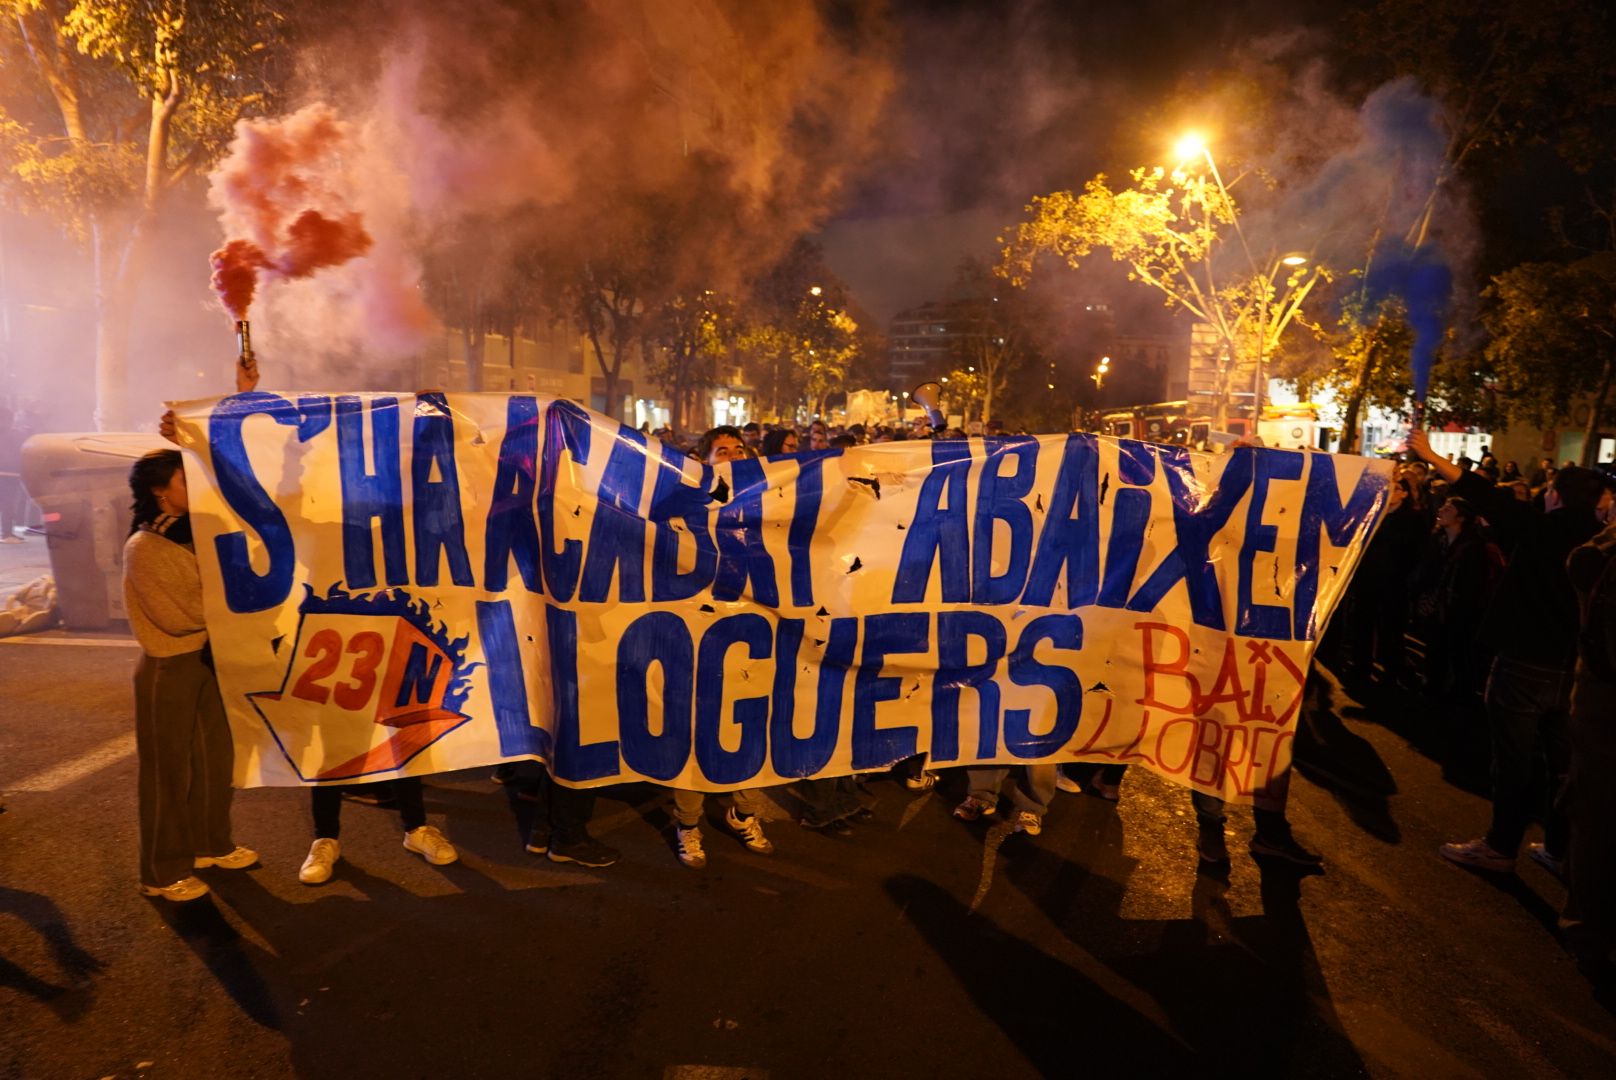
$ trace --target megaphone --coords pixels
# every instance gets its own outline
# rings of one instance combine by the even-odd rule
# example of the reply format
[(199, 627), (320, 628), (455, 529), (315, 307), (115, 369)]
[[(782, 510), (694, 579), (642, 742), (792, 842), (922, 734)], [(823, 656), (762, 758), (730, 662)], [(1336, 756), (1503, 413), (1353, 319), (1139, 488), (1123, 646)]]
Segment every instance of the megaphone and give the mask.
[(945, 426), (945, 419), (939, 408), (942, 386), (937, 382), (925, 382), (916, 387), (911, 393), (911, 400), (924, 411), (933, 429), (940, 429)]

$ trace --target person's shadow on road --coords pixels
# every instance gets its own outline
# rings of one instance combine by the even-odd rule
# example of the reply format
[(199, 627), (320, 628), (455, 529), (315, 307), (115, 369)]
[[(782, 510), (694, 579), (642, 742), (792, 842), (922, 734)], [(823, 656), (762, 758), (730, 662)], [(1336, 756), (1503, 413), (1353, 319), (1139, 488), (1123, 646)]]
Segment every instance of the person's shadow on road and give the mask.
[(44, 978), (0, 955), (0, 987), (9, 987), (45, 1003), (63, 1019), (70, 1022), (83, 1015), (93, 1002), (93, 978), (104, 970), (102, 962), (77, 944), (71, 929), (57, 904), (42, 894), (0, 886), (0, 912), (11, 913), (27, 925), (44, 940), (67, 983), (63, 985)]
[[(1020, 939), (944, 887), (914, 875), (898, 875), (884, 883), (889, 895), (959, 978), (977, 1004), (1046, 1076), (1092, 1068), (1125, 1070), (1130, 1074), (1361, 1075), (1364, 1064), (1336, 1016), (1299, 907), (1300, 875), (1279, 865), (1260, 863), (1263, 915), (1236, 918), (1230, 913), (1227, 876), (1195, 874), (1189, 918), (1160, 920), (1125, 918), (1121, 906), (1134, 864), (1122, 855), (1120, 820), (1112, 827), (1081, 827), (1061, 852), (1026, 837), (1014, 837), (998, 850), (1008, 880), (1063, 932), (1078, 952), (1070, 964)], [(1074, 1039), (1074, 1024), (1101, 1037)], [(1084, 818), (1108, 808), (1083, 806)]]

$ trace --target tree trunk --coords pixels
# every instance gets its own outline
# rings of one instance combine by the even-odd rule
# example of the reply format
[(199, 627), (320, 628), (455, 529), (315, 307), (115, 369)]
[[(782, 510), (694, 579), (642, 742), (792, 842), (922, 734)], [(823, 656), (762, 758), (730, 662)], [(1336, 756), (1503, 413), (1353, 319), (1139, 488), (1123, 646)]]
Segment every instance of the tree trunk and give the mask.
[(672, 378), (667, 388), (670, 406), (669, 424), (676, 432), (684, 429), (687, 410), (686, 406), (688, 395), (687, 378), (681, 370), (681, 366), (676, 360)]
[(114, 230), (105, 221), (93, 220), (91, 224), (95, 284), (96, 346), (94, 425), (97, 431), (128, 430), (127, 403), (127, 356), (131, 306), (126, 278), (117, 272), (121, 260), (116, 241), (108, 234)]
[(613, 362), (608, 366), (599, 337), (599, 330), (594, 327), (589, 328), (589, 337), (597, 359), (597, 364), (602, 373), (603, 389), (603, 414), (621, 422), (621, 404), (616, 399), (622, 361), (623, 344), (620, 339), (621, 330), (614, 321), (613, 334)]
[(1375, 353), (1372, 345), (1365, 349), (1363, 361), (1353, 385), (1343, 419), (1343, 427), (1339, 453), (1361, 453), (1360, 440), (1360, 416), (1374, 366)]
[(131, 423), (127, 403), (129, 334), (136, 290), (143, 275), (151, 235), (154, 231), (167, 175), (167, 155), (173, 115), (180, 101), (182, 87), (176, 70), (169, 68), (165, 94), (152, 99), (141, 206), (120, 252), (111, 235), (114, 226), (101, 218), (91, 220), (95, 270), (97, 319), (95, 424), (100, 431), (127, 429)]
[(1612, 380), (1612, 351), (1606, 348), (1603, 354), (1602, 370), (1594, 399), (1590, 404), (1589, 415), (1584, 434), (1584, 440), (1580, 464), (1591, 467), (1597, 459), (1597, 438)]

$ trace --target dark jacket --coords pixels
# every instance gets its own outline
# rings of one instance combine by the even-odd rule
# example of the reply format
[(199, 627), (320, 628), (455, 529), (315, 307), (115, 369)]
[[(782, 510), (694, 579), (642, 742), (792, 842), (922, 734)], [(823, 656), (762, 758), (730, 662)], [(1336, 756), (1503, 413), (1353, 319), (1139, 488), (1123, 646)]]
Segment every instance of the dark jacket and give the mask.
[(1452, 494), (1469, 499), (1490, 523), (1509, 562), (1482, 620), (1480, 640), (1500, 657), (1571, 672), (1577, 657), (1579, 617), (1578, 602), (1565, 566), (1570, 553), (1600, 531), (1600, 524), (1592, 509), (1561, 508), (1543, 515), (1515, 499), (1511, 491), (1472, 473), (1465, 473), (1452, 485)]

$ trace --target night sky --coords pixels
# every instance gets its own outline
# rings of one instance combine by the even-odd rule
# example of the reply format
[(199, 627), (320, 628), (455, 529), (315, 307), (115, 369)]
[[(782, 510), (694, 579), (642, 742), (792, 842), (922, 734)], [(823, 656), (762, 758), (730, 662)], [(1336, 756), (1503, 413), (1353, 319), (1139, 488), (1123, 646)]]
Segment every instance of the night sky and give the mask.
[(1173, 102), (1190, 99), (1200, 74), (1237, 65), (1249, 54), (1313, 53), (1328, 47), (1330, 17), (1308, 13), (1318, 5), (1253, 2), (1212, 5), (1170, 0), (1109, 4), (1031, 0), (976, 3), (904, 0), (892, 8), (899, 79), (887, 117), (882, 153), (868, 165), (842, 211), (819, 234), (832, 267), (848, 281), (861, 305), (884, 323), (897, 310), (943, 293), (961, 256), (990, 257), (997, 232), (1017, 218), (1030, 196), (1075, 186), (1101, 170), (1114, 173), (1163, 158), (1175, 130), (1198, 119)]

